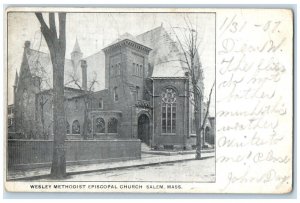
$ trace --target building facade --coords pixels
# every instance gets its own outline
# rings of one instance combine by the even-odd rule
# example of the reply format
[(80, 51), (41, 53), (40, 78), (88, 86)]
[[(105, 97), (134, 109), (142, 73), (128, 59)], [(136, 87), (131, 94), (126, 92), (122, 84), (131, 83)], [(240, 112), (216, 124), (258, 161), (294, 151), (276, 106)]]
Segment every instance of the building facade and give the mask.
[[(161, 26), (135, 37), (129, 34), (125, 34), (102, 50), (84, 59), (77, 39), (70, 59), (65, 59), (65, 97), (66, 131), (68, 139), (138, 139), (155, 149), (192, 149), (196, 140), (193, 128), (193, 107), (190, 101), (189, 82), (184, 65), (181, 61), (183, 56), (178, 46), (171, 38), (164, 28)], [(23, 138), (52, 139), (52, 125), (53, 121), (52, 110), (52, 94), (50, 73), (51, 69), (50, 55), (30, 48), (30, 42), (25, 42), (23, 58), (19, 75), (16, 76), (14, 88), (13, 128), (16, 133), (23, 133)], [(214, 117), (208, 117), (203, 135), (203, 144), (214, 145), (215, 123)], [(104, 81), (92, 77), (91, 70), (98, 73), (104, 70)], [(100, 90), (95, 90), (93, 85), (97, 83), (104, 83), (104, 87)]]

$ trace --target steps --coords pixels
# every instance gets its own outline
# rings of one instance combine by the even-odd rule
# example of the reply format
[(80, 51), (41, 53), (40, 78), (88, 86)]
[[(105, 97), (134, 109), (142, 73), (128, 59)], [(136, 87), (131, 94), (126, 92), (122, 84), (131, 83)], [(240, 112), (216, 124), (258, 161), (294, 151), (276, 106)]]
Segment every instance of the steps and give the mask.
[(146, 144), (142, 142), (141, 145), (141, 151), (144, 151), (142, 152), (147, 151), (151, 151), (151, 148)]

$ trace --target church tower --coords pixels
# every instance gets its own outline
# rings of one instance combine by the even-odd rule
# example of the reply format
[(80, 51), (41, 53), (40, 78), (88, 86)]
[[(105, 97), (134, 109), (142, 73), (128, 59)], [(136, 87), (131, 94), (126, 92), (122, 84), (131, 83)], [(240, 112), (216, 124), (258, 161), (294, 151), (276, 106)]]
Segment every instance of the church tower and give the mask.
[(108, 90), (110, 99), (110, 106), (112, 110), (122, 112), (122, 117), (119, 134), (125, 137), (134, 137), (137, 131), (137, 121), (136, 123), (137, 116), (134, 112), (133, 108), (138, 104), (138, 102), (144, 99), (144, 83), (147, 76), (148, 64), (148, 58), (151, 48), (141, 44), (134, 40), (133, 37), (126, 35), (124, 38), (119, 40), (115, 43), (103, 49), (105, 56), (105, 85)]
[[(114, 103), (125, 103), (131, 102), (132, 104), (139, 100), (143, 100), (143, 91), (145, 78), (147, 77), (148, 63), (148, 56), (151, 48), (145, 46), (133, 40), (126, 36), (126, 38), (111, 45), (103, 49), (105, 54), (105, 76), (106, 88), (110, 91), (111, 98)], [(116, 109), (121, 105), (117, 104)]]
[(71, 53), (71, 58), (75, 74), (76, 73), (77, 73), (78, 68), (80, 65), (80, 60), (82, 59), (83, 53), (82, 53), (77, 39), (76, 37), (76, 41), (72, 52)]

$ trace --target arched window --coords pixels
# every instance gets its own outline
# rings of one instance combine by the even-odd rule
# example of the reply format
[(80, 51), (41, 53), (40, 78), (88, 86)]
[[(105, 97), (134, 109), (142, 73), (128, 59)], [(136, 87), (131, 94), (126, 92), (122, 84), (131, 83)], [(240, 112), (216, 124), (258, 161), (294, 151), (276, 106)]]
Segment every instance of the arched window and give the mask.
[(118, 65), (116, 63), (114, 66), (114, 76), (117, 76), (118, 74)]
[(105, 122), (103, 118), (97, 118), (96, 121), (96, 130), (95, 128), (96, 133), (105, 133)]
[(99, 100), (99, 108), (102, 109), (103, 109), (103, 99), (101, 97)]
[(70, 126), (69, 122), (66, 121), (66, 134), (70, 134)]
[(75, 109), (78, 110), (79, 108), (79, 103), (77, 98), (75, 101)]
[(136, 101), (139, 99), (139, 88), (140, 90), (139, 86), (136, 86), (136, 99), (135, 97)]
[(118, 101), (118, 94), (117, 87), (114, 87), (114, 101)]
[(139, 70), (139, 76), (142, 77), (143, 75), (143, 67), (144, 66), (140, 65)]
[(162, 94), (162, 112), (161, 116), (162, 120), (162, 133), (176, 133), (176, 92), (171, 88), (167, 88)]
[(117, 74), (117, 65), (111, 65), (111, 77), (115, 77)]
[(136, 76), (139, 76), (140, 72), (139, 74), (139, 64), (136, 64)]
[(111, 118), (108, 122), (108, 133), (117, 133), (118, 121), (116, 118)]
[(136, 72), (135, 66), (136, 68), (135, 63), (131, 64), (133, 65), (133, 75), (134, 75), (138, 74)]
[(118, 75), (121, 75), (121, 64), (119, 62), (117, 68), (118, 66)]
[(72, 134), (80, 134), (80, 124), (78, 120), (74, 120), (76, 121), (73, 121), (72, 126)]

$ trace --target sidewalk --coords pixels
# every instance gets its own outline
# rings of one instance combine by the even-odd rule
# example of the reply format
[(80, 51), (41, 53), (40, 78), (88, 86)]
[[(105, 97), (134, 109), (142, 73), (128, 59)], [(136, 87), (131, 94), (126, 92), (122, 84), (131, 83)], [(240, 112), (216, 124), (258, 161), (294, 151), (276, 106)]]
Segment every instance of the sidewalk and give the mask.
[[(102, 171), (115, 170), (129, 168), (133, 167), (146, 166), (176, 162), (191, 160), (195, 160), (195, 154), (182, 154), (168, 155), (166, 156), (162, 155), (148, 154), (142, 153), (141, 159), (135, 160), (124, 161), (118, 162), (102, 163), (83, 165), (67, 165), (67, 171), (68, 175), (72, 175), (86, 173)], [(47, 178), (50, 173), (50, 166), (45, 168), (40, 168), (24, 170), (14, 171), (8, 171), (7, 180), (35, 180), (43, 178)], [(215, 156), (215, 152), (207, 152), (202, 154), (202, 158), (209, 158)]]
[[(196, 150), (192, 150), (178, 151), (160, 151), (146, 150), (142, 150), (142, 153), (147, 154), (160, 155), (171, 156), (178, 155), (191, 154), (195, 154), (196, 152)], [(214, 149), (204, 149), (206, 150), (201, 150), (202, 155), (203, 154), (210, 153), (214, 153)]]

